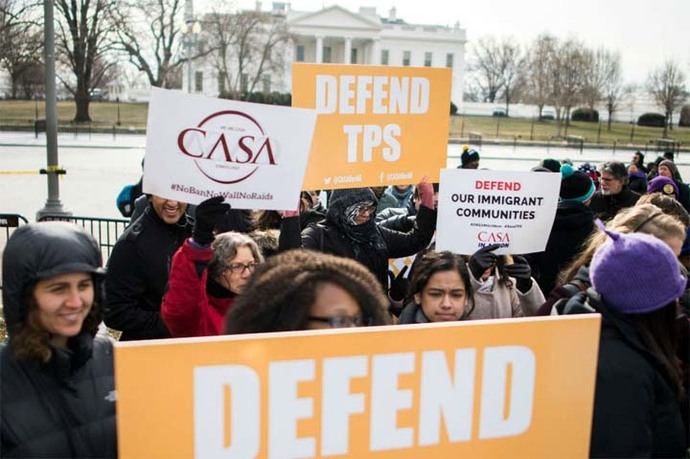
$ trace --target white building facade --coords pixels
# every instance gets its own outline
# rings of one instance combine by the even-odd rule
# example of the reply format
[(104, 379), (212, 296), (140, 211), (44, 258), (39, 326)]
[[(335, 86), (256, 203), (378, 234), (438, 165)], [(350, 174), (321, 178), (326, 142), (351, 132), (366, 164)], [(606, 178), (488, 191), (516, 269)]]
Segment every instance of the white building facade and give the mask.
[[(284, 17), (290, 37), (288, 44), (283, 48), (285, 64), (280, 73), (275, 71), (264, 79), (259, 91), (287, 93), (291, 91), (291, 66), (292, 62), (432, 67), (446, 67), (452, 70), (451, 100), (458, 106), (462, 102), (466, 36), (465, 31), (457, 23), (454, 27), (410, 24), (396, 17), (396, 9), (392, 7), (387, 17), (380, 17), (374, 8), (363, 7), (356, 13), (335, 5), (314, 12), (304, 12), (292, 11), (288, 3), (274, 3), (272, 14)], [(192, 71), (183, 73), (183, 90), (214, 97), (219, 95), (218, 73), (207, 59), (192, 62)], [(194, 78), (191, 85), (187, 82), (188, 74)]]

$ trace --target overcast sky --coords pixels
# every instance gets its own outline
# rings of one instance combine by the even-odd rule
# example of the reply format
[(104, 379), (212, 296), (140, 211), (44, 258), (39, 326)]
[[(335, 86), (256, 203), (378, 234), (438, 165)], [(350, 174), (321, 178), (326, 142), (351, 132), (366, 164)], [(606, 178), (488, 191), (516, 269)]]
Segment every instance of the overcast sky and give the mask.
[[(395, 5), (397, 9), (397, 17), (410, 23), (444, 25), (453, 25), (457, 20), (466, 31), (469, 45), (479, 38), (489, 35), (499, 37), (510, 36), (522, 43), (528, 43), (541, 33), (548, 32), (560, 38), (577, 37), (593, 48), (601, 46), (621, 52), (625, 81), (632, 83), (644, 83), (649, 70), (663, 63), (666, 59), (674, 58), (681, 66), (690, 79), (690, 0), (442, 0), (291, 0), (292, 10), (311, 11), (336, 4), (356, 12), (360, 6), (376, 6), (379, 16), (387, 16), (390, 8)], [(236, 0), (238, 5), (247, 8), (254, 8), (255, 0)], [(208, 0), (195, 0), (195, 6), (198, 13)], [(273, 1), (262, 0), (263, 9), (269, 9)]]

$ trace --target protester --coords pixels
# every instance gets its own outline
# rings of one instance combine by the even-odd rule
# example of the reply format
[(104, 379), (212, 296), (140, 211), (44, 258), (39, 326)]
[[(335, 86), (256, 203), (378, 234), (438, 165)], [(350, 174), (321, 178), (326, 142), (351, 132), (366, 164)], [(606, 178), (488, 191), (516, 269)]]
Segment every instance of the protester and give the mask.
[(597, 191), (600, 187), (600, 178), (601, 174), (594, 165), (590, 164), (589, 162), (585, 162), (578, 167), (577, 170), (584, 173), (588, 175), (593, 182)]
[(677, 199), (682, 204), (684, 208), (690, 212), (690, 187), (684, 183), (676, 165), (671, 160), (662, 160), (658, 166), (658, 175), (672, 179), (675, 183), (678, 189)]
[(545, 158), (547, 159), (543, 159), (540, 163), (540, 166), (552, 172), (558, 173), (561, 169), (561, 163), (557, 160), (550, 158)]
[(120, 340), (153, 339), (171, 337), (160, 315), (160, 306), (165, 287), (168, 281), (170, 261), (175, 252), (190, 234), (192, 225), (185, 212), (187, 204), (153, 195), (149, 199), (149, 203), (143, 215), (125, 230), (116, 243), (109, 258), (105, 285), (107, 302), (105, 310), (105, 322), (108, 327), (122, 332)]
[(415, 189), (412, 185), (395, 185), (387, 188), (383, 194), (379, 199), (379, 202), (376, 209), (377, 214), (389, 208), (403, 209), (413, 215), (414, 213), (414, 209), (412, 201), (412, 196)]
[(630, 190), (627, 185), (628, 177), (627, 169), (622, 163), (613, 161), (603, 164), (601, 172), (601, 188), (593, 195), (590, 205), (591, 210), (595, 213), (596, 217), (606, 221), (612, 219), (621, 209), (633, 206), (640, 195)]
[(647, 190), (647, 179), (646, 175), (635, 163), (631, 163), (628, 167), (628, 185), (630, 190), (639, 194), (644, 194)]
[(659, 192), (671, 197), (678, 200), (679, 190), (677, 184), (671, 178), (664, 176), (658, 176), (649, 181), (646, 192), (651, 193)]
[(377, 202), (373, 192), (368, 188), (335, 190), (332, 194), (326, 217), (322, 223), (308, 227), (299, 235), (299, 217), (284, 218), (281, 233), (281, 250), (303, 247), (354, 259), (369, 268), (383, 286), (387, 286), (388, 259), (413, 255), (428, 245), (432, 238), (436, 224), (436, 212), (434, 208), (434, 195), (432, 185), (423, 180), (418, 186), (421, 204), (413, 229), (406, 233), (392, 230), (375, 222), (374, 217)]
[(409, 300), (400, 315), (400, 324), (463, 320), (471, 313), (474, 307), (473, 291), (465, 261), (463, 257), (447, 251), (439, 252), (431, 251), (424, 254), (415, 265), (414, 274), (410, 282)]
[(564, 164), (561, 169), (561, 181), (559, 201), (554, 222), (544, 251), (525, 256), (533, 270), (533, 274), (543, 292), (549, 293), (555, 286), (558, 273), (581, 251), (583, 244), (589, 236), (594, 228), (594, 215), (589, 207), (589, 203), (595, 191), (595, 187), (590, 177), (583, 172), (574, 170), (570, 165)]
[(471, 256), (468, 263), (471, 284), (474, 295), (475, 307), (467, 318), (471, 320), (482, 319), (491, 319), (517, 317), (534, 315), (538, 308), (544, 301), (544, 296), (538, 285), (531, 276), (531, 267), (525, 258), (521, 256), (498, 256), (492, 252), (500, 246), (493, 244), (480, 249)]
[(666, 243), (648, 234), (623, 234), (607, 229), (607, 240), (597, 248), (592, 259), (590, 273), (594, 290), (577, 295), (566, 306), (566, 312), (599, 312), (602, 317), (602, 329), (600, 338), (590, 450), (590, 457), (684, 457), (687, 447), (679, 403), (684, 395), (676, 359), (677, 338), (675, 329), (676, 301), (686, 288), (687, 280), (680, 272), (676, 256)]
[(96, 242), (86, 231), (70, 223), (48, 222), (23, 225), (16, 229), (8, 241), (2, 259), (2, 292), (3, 312), (10, 343), (0, 345), (0, 398), (2, 405), (0, 412), (0, 456), (4, 458), (53, 457), (66, 458), (116, 458), (117, 454), (112, 344), (108, 338), (95, 336), (101, 319), (103, 271), (100, 251)]
[(380, 285), (369, 271), (354, 260), (307, 250), (291, 250), (274, 256), (258, 267), (242, 295), (238, 299), (226, 318), (225, 332), (232, 334), (349, 327), (367, 325), (384, 325), (390, 322), (386, 313), (387, 302)]
[(235, 232), (226, 232), (214, 236), (214, 230), (218, 223), (230, 208), (229, 204), (223, 203), (224, 197), (218, 196), (206, 200), (197, 207), (196, 219), (192, 236), (179, 248), (172, 261), (168, 290), (162, 301), (161, 312), (164, 321), (173, 337), (204, 336), (218, 335), (222, 333), (224, 316), (243, 291), (256, 266), (264, 260), (257, 245), (248, 235)]
[[(676, 255), (680, 254), (686, 232), (686, 228), (676, 217), (664, 214), (662, 210), (651, 204), (642, 204), (622, 211), (608, 224), (608, 228), (615, 231), (625, 233), (632, 233), (636, 232), (653, 235), (666, 243)], [(548, 300), (539, 308), (538, 315), (555, 314), (561, 312), (557, 309), (565, 305), (565, 301), (580, 291), (584, 291), (591, 286), (589, 274), (589, 266), (595, 251), (606, 239), (602, 232), (596, 231), (586, 240), (582, 251), (560, 273), (556, 288), (549, 293)]]
[(474, 149), (468, 147), (467, 149), (463, 149), (461, 156), (461, 165), (457, 168), (468, 169), (477, 169), (479, 166), (480, 156), (478, 151)]
[(644, 154), (639, 151), (636, 151), (633, 156), (631, 163), (632, 164), (636, 165), (637, 169), (643, 173), (646, 174), (649, 172), (645, 166), (645, 158)]

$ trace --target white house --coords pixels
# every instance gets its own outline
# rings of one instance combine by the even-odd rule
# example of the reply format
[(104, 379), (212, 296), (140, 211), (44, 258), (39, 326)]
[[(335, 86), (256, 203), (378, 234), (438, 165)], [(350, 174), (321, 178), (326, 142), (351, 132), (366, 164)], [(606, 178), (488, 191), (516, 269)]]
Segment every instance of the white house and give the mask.
[[(452, 85), (451, 100), (458, 105), (462, 102), (466, 35), (458, 23), (453, 27), (434, 25), (420, 25), (408, 23), (396, 16), (396, 7), (391, 8), (387, 17), (380, 17), (374, 7), (363, 7), (356, 13), (335, 5), (314, 12), (292, 11), (289, 3), (274, 2), (272, 15), (284, 18), (291, 40), (284, 49), (285, 65), (281, 74), (273, 74), (263, 79), (262, 91), (291, 92), (291, 62), (332, 63), (345, 63), (375, 65), (447, 67), (452, 69)], [(192, 67), (183, 73), (183, 90), (214, 96), (219, 95), (218, 73), (207, 59), (192, 62)], [(259, 1), (256, 9), (260, 9)]]

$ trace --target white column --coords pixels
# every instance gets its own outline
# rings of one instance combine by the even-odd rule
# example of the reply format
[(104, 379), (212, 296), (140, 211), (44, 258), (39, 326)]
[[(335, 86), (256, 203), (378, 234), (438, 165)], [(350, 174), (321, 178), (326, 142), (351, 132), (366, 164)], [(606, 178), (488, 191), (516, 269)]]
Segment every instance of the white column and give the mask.
[(322, 63), (323, 59), (323, 36), (316, 36), (316, 63)]
[(380, 38), (376, 37), (372, 39), (371, 52), (369, 63), (372, 65), (380, 65), (381, 55)]
[(346, 37), (345, 40), (344, 56), (344, 60), (343, 63), (347, 64), (351, 64), (351, 58), (352, 40), (350, 37)]

